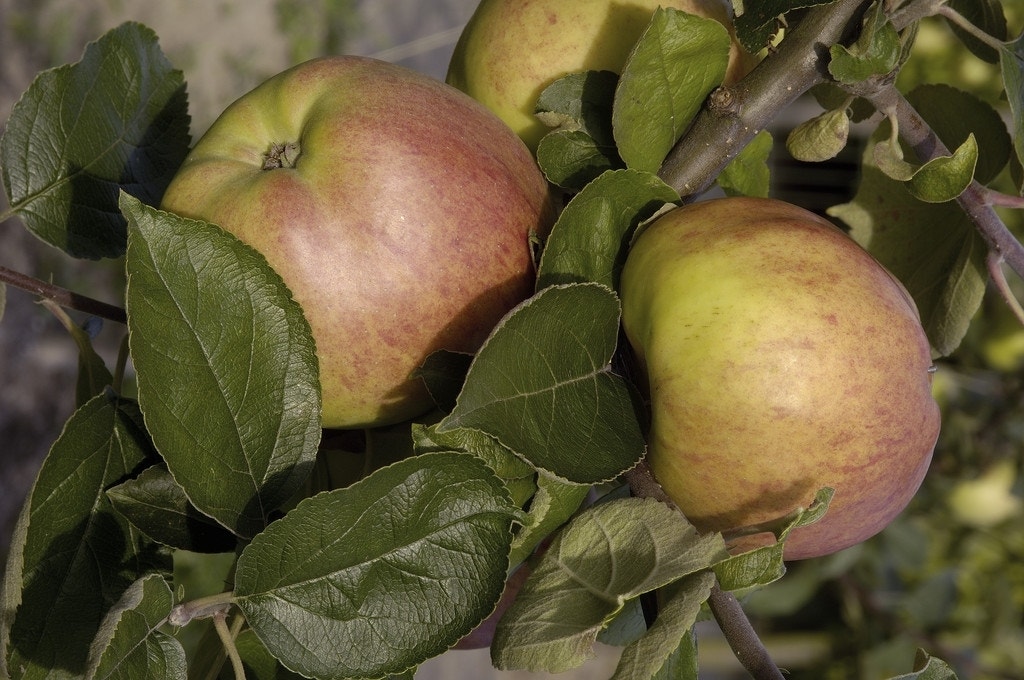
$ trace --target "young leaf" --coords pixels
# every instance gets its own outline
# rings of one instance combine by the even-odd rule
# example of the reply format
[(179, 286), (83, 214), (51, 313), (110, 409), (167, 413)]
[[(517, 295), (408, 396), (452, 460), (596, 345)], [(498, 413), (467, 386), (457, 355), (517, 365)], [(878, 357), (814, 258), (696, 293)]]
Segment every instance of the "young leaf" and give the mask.
[(727, 31), (719, 22), (672, 9), (660, 8), (654, 14), (651, 23), (632, 51), (624, 67), (616, 90), (613, 112), (613, 131), (620, 155), (629, 168), (656, 173), (668, 152), (693, 120), (709, 93), (722, 83), (727, 69), (731, 42)]
[(512, 522), (519, 515), (496, 476), (478, 459), (467, 454), (439, 453), (414, 457), (382, 469), (350, 487), (309, 497), (253, 539), (242, 553), (237, 564), (235, 596), (251, 627), (274, 656), (289, 668), (310, 678), (364, 678), (401, 672), (447, 649), (491, 613), (505, 584)]
[(830, 46), (831, 60), (828, 67), (830, 74), (841, 83), (855, 84), (876, 76), (889, 74), (897, 67), (903, 54), (903, 46), (898, 32), (886, 16), (883, 3), (876, 1), (868, 11), (859, 38), (850, 48), (837, 44)]
[(700, 535), (679, 512), (653, 499), (625, 498), (598, 504), (576, 517), (558, 534), (497, 626), (491, 656), (497, 668), (558, 673), (578, 666), (593, 655), (592, 647), (599, 632), (622, 608), (626, 601), (709, 567), (724, 555), (724, 545), (719, 534)]
[(919, 167), (905, 161), (899, 144), (894, 140), (885, 141), (876, 143), (873, 148), (875, 164), (887, 177), (904, 183), (905, 188), (916, 198), (927, 203), (941, 203), (953, 200), (962, 193), (973, 180), (978, 158), (978, 145), (972, 133), (952, 156), (936, 157)]
[(537, 286), (538, 290), (551, 285), (590, 281), (602, 284), (617, 290), (619, 273), (624, 263), (633, 230), (667, 203), (679, 202), (678, 193), (653, 174), (632, 170), (607, 171), (585, 187), (565, 206), (551, 232), (540, 261)]
[(845, 106), (825, 112), (799, 125), (791, 131), (786, 142), (787, 149), (795, 159), (807, 162), (820, 162), (833, 158), (845, 148), (849, 136), (850, 120)]
[(320, 435), (318, 365), (309, 326), (283, 282), (258, 252), (215, 226), (154, 210), (125, 195), (121, 204), (129, 221), (127, 307), (131, 355), (137, 372), (140, 404), (155, 445), (194, 506), (240, 536), (251, 536), (264, 528), (269, 516), (302, 485), (315, 459)]
[(183, 490), (164, 467), (156, 465), (146, 469), (135, 478), (126, 481), (108, 490), (106, 494), (114, 509), (142, 533), (152, 540), (172, 548), (201, 553), (231, 552), (238, 543), (234, 535), (212, 519), (197, 511), (189, 502)]
[(923, 84), (906, 93), (907, 101), (917, 110), (947, 147), (951, 149), (958, 148), (972, 135), (976, 138), (978, 149), (978, 161), (975, 173), (976, 179), (983, 184), (991, 182), (1005, 167), (1011, 155), (1012, 143), (1002, 116), (994, 107), (970, 93), (944, 84)]
[(657, 618), (645, 636), (625, 647), (611, 680), (629, 680), (633, 678), (653, 678), (666, 664), (670, 662), (696, 621), (702, 605), (707, 599), (715, 582), (715, 575), (707, 570), (689, 576), (679, 584), (672, 595), (659, 609)]
[[(926, 203), (916, 199), (901, 183), (887, 177), (875, 164), (873, 151), (870, 143), (863, 156), (861, 180), (853, 201), (828, 209), (829, 214), (842, 220), (851, 227), (851, 235), (868, 250), (904, 284), (916, 302), (934, 352), (941, 357), (947, 355), (958, 346), (982, 300), (987, 278), (985, 259), (987, 248), (968, 217), (954, 204)], [(875, 139), (883, 138), (888, 133), (881, 129)]]
[(487, 433), (537, 468), (572, 483), (587, 484), (610, 479), (633, 466), (643, 454), (645, 446), (627, 382), (611, 372), (610, 362), (617, 346), (619, 326), (619, 303), (616, 295), (605, 286), (588, 283), (548, 287), (514, 309), (502, 320), (476, 355), (454, 411), (437, 426), (440, 432), (458, 428), (476, 429)]
[(108, 612), (93, 643), (85, 680), (136, 680), (140, 678), (158, 678), (166, 680), (185, 680), (187, 673), (185, 652), (178, 640), (160, 629), (173, 605), (173, 598), (169, 584), (160, 575), (149, 575), (138, 580), (127, 589), (119, 602)]
[(90, 645), (105, 614), (136, 579), (145, 574), (170, 569), (167, 555), (131, 528), (111, 507), (104, 490), (156, 456), (139, 424), (139, 415), (133, 404), (107, 391), (90, 400), (73, 414), (44, 461), (24, 507), (13, 538), (3, 583), (3, 624), (0, 631), (0, 676), (14, 678), (80, 676), (85, 670)]
[(922, 650), (918, 650), (917, 657), (915, 661), (915, 671), (911, 673), (905, 674), (891, 678), (891, 680), (957, 680), (957, 675), (949, 665), (940, 659), (931, 656)]
[(10, 205), (36, 236), (78, 258), (118, 257), (125, 251), (126, 227), (118, 208), (119, 186), (149, 205), (158, 203), (168, 183), (186, 155), (190, 143), (186, 93), (181, 72), (173, 70), (159, 48), (154, 32), (136, 23), (124, 23), (88, 46), (80, 62), (42, 72), (13, 109), (0, 145), (0, 166)]
[(770, 188), (770, 174), (768, 161), (773, 145), (772, 135), (768, 131), (762, 130), (730, 161), (717, 178), (718, 185), (729, 196), (741, 195), (745, 196), (768, 197)]

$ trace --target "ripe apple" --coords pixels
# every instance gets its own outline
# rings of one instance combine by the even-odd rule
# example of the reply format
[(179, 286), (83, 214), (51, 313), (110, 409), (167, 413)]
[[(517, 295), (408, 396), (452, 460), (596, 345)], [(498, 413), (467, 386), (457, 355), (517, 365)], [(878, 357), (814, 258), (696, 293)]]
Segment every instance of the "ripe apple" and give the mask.
[(215, 223), (263, 253), (302, 306), (312, 328), (320, 362), (324, 427), (365, 427), (399, 422), (429, 410), (431, 403), (421, 380), (410, 376), (434, 350), (475, 351), (503, 314), (532, 293), (535, 278), (529, 237), (546, 233), (554, 219), (547, 184), (526, 147), (496, 116), (457, 89), (411, 70), (368, 58), (330, 57), (306, 62), (269, 79), (231, 105), (197, 143), (168, 188), (162, 205), (165, 210)]
[[(559, 78), (582, 70), (605, 70), (620, 73), (629, 54), (659, 6), (677, 9), (719, 21), (732, 32), (730, 12), (722, 0), (481, 0), (460, 37), (450, 63), (446, 80), (492, 109), (535, 151), (540, 139), (549, 129), (534, 116), (535, 103), (543, 89)], [(734, 38), (726, 82), (735, 82), (751, 69), (753, 59)]]
[[(836, 226), (808, 211), (774, 199), (724, 198), (688, 205), (662, 215), (637, 236), (621, 275), (623, 327), (646, 380), (651, 407), (648, 459), (655, 477), (697, 528), (741, 535), (744, 528), (769, 523), (811, 503), (820, 487), (834, 487), (835, 496), (823, 520), (791, 532), (783, 555), (789, 560), (825, 555), (863, 541), (883, 529), (907, 505), (926, 473), (939, 429), (940, 414), (931, 392), (931, 352), (914, 302), (901, 284), (880, 264)], [(733, 542), (737, 550), (772, 542), (770, 535), (763, 533)]]

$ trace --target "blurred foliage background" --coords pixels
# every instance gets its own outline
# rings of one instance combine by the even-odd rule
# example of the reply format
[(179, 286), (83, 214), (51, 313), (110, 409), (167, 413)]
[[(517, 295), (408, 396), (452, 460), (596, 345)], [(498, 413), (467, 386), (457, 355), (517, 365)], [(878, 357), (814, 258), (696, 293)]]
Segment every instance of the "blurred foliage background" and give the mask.
[[(750, 596), (745, 606), (776, 658), (795, 680), (877, 679), (910, 671), (917, 647), (952, 663), (962, 679), (1021, 680), (1024, 670), (1024, 331), (995, 294), (989, 295), (958, 352), (938, 362), (934, 389), (944, 411), (943, 429), (928, 478), (908, 510), (885, 532), (864, 544), (828, 558), (793, 564), (784, 579)], [(458, 33), (475, 5), (474, 0), (168, 0), (0, 0), (0, 122), (39, 70), (77, 59), (85, 43), (126, 19), (139, 20), (156, 29), (164, 49), (188, 80), (194, 136), (198, 136), (227, 104), (268, 76), (314, 55), (343, 52), (375, 55), (442, 78)], [(0, 332), (0, 558), (5, 558), (13, 521), (40, 462), (73, 407), (75, 348), (57, 321), (25, 294), (9, 290)], [(920, 83), (947, 83), (969, 91), (1005, 111), (998, 67), (981, 61), (961, 47), (943, 21), (923, 23), (910, 61), (899, 78), (906, 90)], [(786, 155), (781, 143), (790, 127), (818, 111), (805, 100), (778, 120), (774, 157), (774, 195), (817, 210), (847, 200), (855, 188), (856, 137), (848, 152), (827, 167), (797, 163)], [(0, 263), (104, 300), (116, 301), (121, 284), (120, 263), (75, 263), (30, 237), (15, 220), (0, 224)], [(426, 665), (417, 678), (529, 678), (531, 674), (487, 672), (487, 652), (454, 652)], [(743, 677), (709, 621), (701, 624), (701, 654), (710, 678)], [(179, 577), (217, 589), (222, 579), (221, 565), (198, 559), (181, 559)], [(1024, 0), (1003, 0), (1011, 37), (1024, 27)], [(120, 342), (121, 328), (104, 328), (96, 338), (101, 352), (112, 359)], [(606, 649), (594, 664), (564, 678), (606, 677), (601, 664), (615, 652)], [(1024, 234), (1020, 215), (1003, 210), (1004, 218), (1018, 234)], [(1024, 284), (1011, 279), (1019, 297), (1024, 297)]]

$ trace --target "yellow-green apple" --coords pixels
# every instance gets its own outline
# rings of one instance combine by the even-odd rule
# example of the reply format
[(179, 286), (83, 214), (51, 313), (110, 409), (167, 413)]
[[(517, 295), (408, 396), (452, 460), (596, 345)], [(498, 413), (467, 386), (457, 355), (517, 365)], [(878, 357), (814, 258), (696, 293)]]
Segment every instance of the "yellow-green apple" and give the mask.
[(428, 411), (431, 404), (422, 381), (411, 376), (434, 350), (475, 351), (502, 315), (531, 293), (534, 281), (530, 236), (547, 232), (553, 217), (547, 184), (523, 142), (487, 109), (458, 90), (412, 70), (368, 58), (330, 57), (306, 62), (273, 77), (228, 107), (192, 150), (165, 193), (163, 209), (215, 223), (263, 253), (289, 287), (310, 322), (320, 362), (324, 427), (365, 427), (397, 422)]
[[(648, 458), (653, 473), (670, 497), (698, 528), (742, 535), (746, 528), (768, 524), (811, 504), (819, 488), (832, 487), (836, 494), (823, 520), (791, 532), (783, 552), (787, 560), (822, 556), (861, 542), (883, 529), (908, 504), (926, 473), (940, 425), (939, 409), (931, 394), (931, 353), (915, 303), (898, 280), (838, 227), (802, 208), (777, 200), (739, 197), (710, 200), (672, 209), (637, 235), (621, 275), (623, 326), (645, 380), (651, 408)], [(773, 540), (763, 533), (733, 542), (741, 550)]]
[[(535, 104), (542, 90), (560, 77), (583, 70), (605, 70), (620, 73), (629, 54), (660, 5), (719, 21), (732, 32), (730, 11), (722, 0), (481, 0), (461, 35), (450, 62), (446, 80), (492, 109), (535, 150), (540, 138), (549, 130), (534, 114)], [(734, 82), (751, 69), (753, 61), (734, 38), (726, 82)]]

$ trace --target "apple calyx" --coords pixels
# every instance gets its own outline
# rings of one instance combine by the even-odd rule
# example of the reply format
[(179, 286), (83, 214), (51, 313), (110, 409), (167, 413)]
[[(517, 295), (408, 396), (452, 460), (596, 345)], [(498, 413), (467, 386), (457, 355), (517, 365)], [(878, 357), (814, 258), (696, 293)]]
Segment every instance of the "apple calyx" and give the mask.
[(288, 142), (286, 143), (272, 143), (267, 151), (264, 155), (263, 170), (270, 170), (282, 168), (294, 168), (301, 153), (301, 148), (298, 142)]

